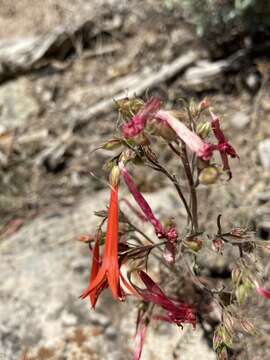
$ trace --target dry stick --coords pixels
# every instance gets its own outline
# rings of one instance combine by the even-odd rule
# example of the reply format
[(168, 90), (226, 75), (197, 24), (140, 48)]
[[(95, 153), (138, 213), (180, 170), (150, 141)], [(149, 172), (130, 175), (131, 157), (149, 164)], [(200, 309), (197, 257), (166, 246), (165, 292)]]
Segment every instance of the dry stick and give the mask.
[[(169, 64), (163, 65), (158, 72), (154, 71), (150, 72), (148, 76), (145, 71), (138, 75), (138, 79), (136, 83), (131, 86), (128, 90), (132, 95), (136, 94), (138, 96), (142, 95), (146, 90), (153, 88), (153, 87), (170, 79), (180, 72), (182, 71), (199, 59), (199, 53), (194, 51), (188, 51), (185, 55), (181, 56)], [(79, 112), (74, 114), (75, 122), (75, 126), (82, 126), (86, 124), (92, 118), (102, 113), (108, 112), (112, 109), (114, 105), (114, 101), (110, 98), (97, 103), (89, 109), (85, 111)], [(114, 99), (120, 99), (127, 96), (127, 92), (125, 91), (117, 93), (113, 95)], [(128, 84), (125, 86), (128, 87)]]

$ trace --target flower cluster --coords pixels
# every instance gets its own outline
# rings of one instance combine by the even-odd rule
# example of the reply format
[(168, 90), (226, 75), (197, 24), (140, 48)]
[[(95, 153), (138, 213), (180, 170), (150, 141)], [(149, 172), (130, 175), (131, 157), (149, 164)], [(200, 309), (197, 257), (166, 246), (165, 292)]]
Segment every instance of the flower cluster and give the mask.
[[(91, 305), (94, 309), (104, 289), (109, 288), (114, 299), (124, 302), (128, 295), (136, 298), (140, 303), (136, 331), (134, 360), (140, 359), (148, 325), (154, 320), (164, 321), (181, 327), (185, 324), (190, 324), (195, 328), (199, 311), (210, 312), (214, 301), (220, 301), (221, 323), (214, 333), (214, 346), (218, 356), (225, 356), (228, 347), (232, 346), (233, 335), (235, 330), (233, 324), (236, 318), (241, 322), (243, 330), (252, 328), (248, 321), (237, 318), (238, 314), (234, 309), (229, 311), (226, 306), (240, 304), (250, 291), (255, 289), (262, 297), (270, 299), (270, 292), (260, 285), (259, 277), (255, 277), (251, 270), (251, 265), (245, 259), (254, 248), (255, 243), (245, 229), (236, 228), (223, 232), (221, 225), (221, 215), (217, 220), (217, 234), (213, 237), (204, 233), (199, 220), (199, 207), (197, 195), (197, 188), (200, 184), (209, 185), (218, 181), (219, 175), (225, 171), (231, 180), (232, 174), (228, 158), (240, 158), (235, 150), (226, 138), (221, 128), (220, 120), (210, 108), (209, 103), (205, 100), (185, 113), (163, 108), (160, 99), (152, 98), (145, 103), (140, 99), (129, 99), (118, 100), (117, 105), (125, 120), (120, 130), (120, 136), (102, 145), (102, 149), (119, 151), (108, 162), (106, 168), (110, 170), (109, 186), (110, 190), (110, 199), (107, 211), (96, 213), (103, 218), (94, 236), (86, 236), (80, 239), (89, 243), (92, 259), (88, 286), (81, 294), (82, 299), (89, 297)], [(187, 217), (186, 225), (179, 226), (176, 220), (165, 221), (156, 215), (131, 175), (134, 167), (138, 163), (154, 170), (167, 177), (175, 189)], [(232, 271), (232, 289), (227, 297), (226, 291), (214, 289), (200, 274), (196, 262), (197, 254), (203, 251), (207, 242), (221, 256), (226, 245), (238, 247), (240, 256), (240, 265)], [(180, 160), (186, 181), (185, 185), (161, 163), (152, 146), (152, 137), (165, 143), (169, 151)], [(130, 220), (130, 215), (120, 209), (119, 190), (124, 184), (136, 205), (128, 199), (120, 198), (128, 207), (131, 213), (146, 227), (148, 223), (154, 231), (152, 237)], [(165, 274), (165, 278), (172, 279), (176, 276), (175, 284), (180, 285), (169, 287), (160, 274)], [(216, 152), (220, 155), (222, 165), (218, 166), (213, 158)], [(202, 112), (207, 120), (201, 123), (200, 118)], [(151, 278), (155, 276), (160, 280), (156, 282)], [(102, 229), (107, 221), (106, 231)], [(140, 286), (133, 279), (134, 275)], [(225, 303), (229, 297), (230, 304)], [(175, 219), (172, 213), (170, 219)], [(156, 262), (156, 267), (151, 265)]]

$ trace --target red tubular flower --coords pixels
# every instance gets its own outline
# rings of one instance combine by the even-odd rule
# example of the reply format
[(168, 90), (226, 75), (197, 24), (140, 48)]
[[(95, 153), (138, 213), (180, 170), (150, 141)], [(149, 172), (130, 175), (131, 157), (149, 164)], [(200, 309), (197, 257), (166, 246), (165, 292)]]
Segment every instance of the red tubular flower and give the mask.
[(213, 153), (213, 149), (211, 145), (203, 141), (197, 134), (193, 132), (174, 116), (168, 111), (161, 110), (156, 113), (155, 118), (156, 118), (162, 121), (166, 121), (169, 126), (174, 130), (177, 135), (189, 148), (192, 151), (200, 158), (204, 160), (209, 160)]
[(215, 136), (218, 141), (218, 145), (213, 145), (213, 148), (219, 151), (222, 161), (224, 170), (228, 171), (229, 177), (230, 179), (232, 176), (228, 159), (228, 155), (233, 158), (239, 157), (235, 150), (229, 143), (226, 139), (222, 130), (221, 130), (219, 118), (212, 112), (210, 110), (210, 114), (212, 118), (211, 124), (213, 132)]
[(270, 299), (270, 291), (264, 288), (258, 287), (257, 286), (256, 290), (259, 295), (265, 298)]
[(153, 117), (160, 107), (161, 101), (157, 98), (151, 98), (139, 111), (128, 123), (124, 124), (122, 128), (122, 132), (125, 138), (130, 138), (134, 137), (140, 133), (144, 128), (146, 125), (147, 120), (151, 119)]
[[(103, 289), (108, 285), (110, 288), (115, 299), (123, 300), (123, 295), (120, 286), (120, 273), (118, 259), (118, 188), (118, 179), (116, 182), (112, 177), (112, 184), (110, 202), (108, 212), (108, 219), (105, 244), (101, 267), (98, 262), (94, 255), (89, 287), (85, 290), (81, 296), (83, 299), (90, 294), (91, 303), (95, 305), (97, 298)], [(99, 252), (96, 248), (96, 254)]]
[(135, 287), (138, 293), (142, 296), (143, 300), (147, 302), (151, 302), (161, 307), (166, 311), (166, 315), (162, 316), (162, 320), (166, 320), (179, 326), (184, 323), (188, 323), (192, 324), (195, 329), (196, 322), (196, 317), (191, 307), (187, 304), (181, 302), (175, 301), (166, 296), (158, 285), (143, 271), (139, 271), (139, 275), (141, 279), (146, 287), (146, 289)]
[(123, 164), (120, 164), (121, 172), (125, 182), (130, 192), (137, 203), (141, 209), (147, 219), (153, 226), (158, 237), (163, 237), (166, 232), (165, 230), (159, 221), (154, 215), (149, 205), (141, 193), (136, 186), (129, 174), (127, 170)]
[(152, 211), (149, 205), (143, 196), (134, 183), (127, 170), (121, 162), (120, 164), (121, 171), (125, 182), (129, 189), (129, 190), (146, 218), (153, 226), (158, 237), (161, 238), (168, 239), (165, 246), (164, 259), (169, 263), (173, 263), (175, 259), (176, 247), (177, 240), (178, 236), (175, 226), (173, 226), (168, 230), (166, 231), (160, 222), (155, 216)]
[[(101, 263), (99, 255), (99, 243), (101, 232), (99, 231), (96, 236), (96, 240), (93, 251), (92, 252), (93, 259), (92, 264), (91, 273), (89, 281), (89, 288), (96, 277), (99, 271), (101, 264)], [(104, 281), (100, 287), (93, 290), (93, 291), (89, 293), (88, 289), (85, 290), (80, 297), (83, 299), (89, 295), (92, 306), (95, 310), (95, 306), (99, 295), (102, 291), (104, 288), (108, 287), (108, 283), (105, 279)]]

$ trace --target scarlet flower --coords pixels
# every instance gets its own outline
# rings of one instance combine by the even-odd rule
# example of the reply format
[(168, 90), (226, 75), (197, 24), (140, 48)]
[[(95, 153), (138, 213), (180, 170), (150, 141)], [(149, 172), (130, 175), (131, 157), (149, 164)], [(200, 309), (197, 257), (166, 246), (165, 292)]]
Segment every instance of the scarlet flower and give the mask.
[(143, 300), (147, 302), (151, 302), (163, 308), (166, 312), (166, 316), (157, 316), (158, 319), (174, 323), (179, 326), (184, 323), (191, 323), (195, 328), (196, 322), (196, 317), (191, 307), (187, 304), (178, 301), (174, 301), (165, 295), (161, 288), (143, 271), (139, 271), (139, 275), (141, 279), (146, 287), (146, 289), (142, 289), (134, 286), (139, 294), (142, 296)]
[[(91, 272), (89, 282), (89, 288), (96, 277), (99, 271), (101, 264), (99, 253), (99, 242), (101, 234), (101, 230), (100, 232), (99, 230), (96, 236), (96, 239), (93, 251), (92, 252), (92, 256), (93, 258)], [(83, 299), (89, 295), (90, 299), (93, 309), (95, 309), (95, 306), (99, 295), (102, 291), (104, 289), (108, 286), (108, 282), (105, 280), (101, 286), (93, 291), (89, 293), (88, 289), (86, 289), (80, 297)]]
[(93, 307), (95, 306), (98, 296), (105, 287), (109, 286), (112, 292), (113, 297), (116, 299), (123, 300), (123, 295), (120, 286), (120, 273), (118, 259), (118, 189), (118, 185), (114, 183), (112, 186), (108, 214), (108, 219), (104, 251), (101, 265), (99, 265), (98, 243), (95, 244), (92, 269), (89, 286), (80, 297), (84, 298), (89, 295)]
[(125, 182), (135, 200), (141, 209), (145, 217), (153, 226), (158, 237), (161, 238), (167, 239), (164, 255), (165, 260), (170, 263), (173, 263), (175, 259), (176, 247), (177, 240), (178, 236), (175, 226), (171, 227), (166, 231), (160, 222), (155, 216), (151, 208), (141, 193), (136, 186), (122, 162), (120, 164), (121, 171)]
[(120, 163), (121, 172), (125, 182), (130, 192), (137, 203), (141, 209), (143, 213), (147, 219), (153, 226), (158, 237), (163, 237), (165, 233), (165, 230), (159, 220), (154, 215), (152, 210), (147, 202), (141, 193), (136, 186), (123, 163)]
[(144, 128), (146, 125), (147, 120), (151, 119), (155, 114), (156, 112), (160, 107), (160, 100), (157, 98), (151, 98), (138, 112), (128, 123), (124, 124), (122, 128), (122, 132), (125, 138), (130, 138), (134, 137), (140, 133)]
[(212, 145), (214, 150), (219, 150), (222, 161), (224, 170), (228, 171), (229, 177), (229, 178), (233, 177), (231, 173), (228, 159), (228, 155), (233, 158), (239, 157), (235, 150), (229, 143), (226, 139), (222, 130), (221, 130), (219, 118), (211, 111), (210, 110), (210, 114), (212, 118), (211, 124), (213, 132), (215, 136), (218, 141), (218, 145)]

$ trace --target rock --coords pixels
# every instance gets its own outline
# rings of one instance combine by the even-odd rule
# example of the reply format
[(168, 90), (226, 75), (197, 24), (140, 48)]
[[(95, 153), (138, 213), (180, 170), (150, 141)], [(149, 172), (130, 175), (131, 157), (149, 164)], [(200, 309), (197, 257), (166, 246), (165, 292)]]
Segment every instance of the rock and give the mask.
[(230, 121), (232, 125), (235, 129), (241, 130), (243, 129), (249, 124), (250, 120), (250, 116), (247, 114), (243, 112), (237, 112), (231, 117)]
[(31, 93), (31, 82), (26, 78), (21, 77), (21, 78), (9, 82), (5, 84), (0, 86), (0, 119), (1, 127), (5, 127), (5, 129), (15, 128), (21, 126), (27, 126), (27, 120), (31, 117), (37, 115), (39, 111), (39, 107), (37, 102)]
[(116, 339), (118, 334), (117, 335), (117, 330), (115, 328), (111, 327), (107, 327), (106, 332), (105, 330), (105, 335), (106, 335), (108, 339), (112, 341)]
[(260, 161), (262, 165), (265, 170), (270, 170), (270, 138), (267, 138), (259, 143), (258, 148), (259, 155)]
[(61, 320), (64, 326), (73, 326), (77, 324), (77, 320), (78, 320), (76, 316), (76, 315), (73, 314), (66, 311), (68, 310), (64, 309), (62, 312), (61, 316)]
[(261, 79), (259, 73), (255, 72), (251, 73), (250, 73), (245, 77), (244, 81), (247, 88), (252, 94), (256, 94), (256, 93), (259, 89), (261, 85)]

